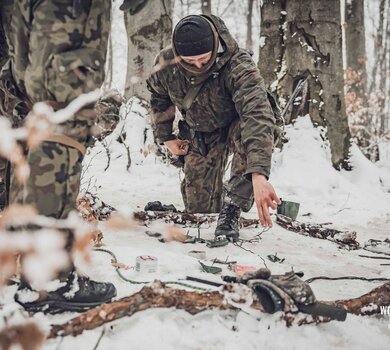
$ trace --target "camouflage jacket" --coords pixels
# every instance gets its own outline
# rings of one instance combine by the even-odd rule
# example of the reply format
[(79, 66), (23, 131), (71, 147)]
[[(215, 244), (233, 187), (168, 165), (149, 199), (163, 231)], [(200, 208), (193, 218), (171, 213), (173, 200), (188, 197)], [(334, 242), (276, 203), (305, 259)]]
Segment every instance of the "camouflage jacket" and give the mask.
[[(247, 159), (247, 165), (246, 174), (257, 172), (269, 176), (274, 137), (275, 119), (266, 95), (264, 82), (256, 65), (247, 51), (239, 48), (237, 43), (232, 37), (222, 20), (214, 15), (206, 17), (214, 24), (219, 36), (219, 40), (223, 47), (224, 51), (207, 73), (206, 79), (191, 107), (183, 116), (192, 129), (205, 132), (212, 132), (229, 125), (237, 118), (241, 118), (241, 136)], [(175, 56), (171, 47), (161, 51), (156, 60), (156, 66), (147, 82), (148, 88), (151, 93), (152, 120), (156, 141), (160, 143), (176, 138), (172, 133), (176, 107), (183, 112), (183, 100), (191, 85), (196, 83), (196, 79), (175, 60)]]

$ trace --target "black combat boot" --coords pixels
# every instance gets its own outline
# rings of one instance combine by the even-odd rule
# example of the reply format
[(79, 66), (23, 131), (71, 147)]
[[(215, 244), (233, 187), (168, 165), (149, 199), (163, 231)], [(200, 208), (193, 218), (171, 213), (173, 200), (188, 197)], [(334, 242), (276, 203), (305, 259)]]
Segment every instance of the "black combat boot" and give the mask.
[(53, 314), (69, 311), (72, 312), (81, 312), (98, 306), (104, 303), (110, 302), (112, 298), (116, 296), (116, 288), (110, 283), (98, 282), (91, 280), (87, 277), (79, 276), (73, 271), (69, 276), (65, 285), (54, 291), (48, 292), (39, 292), (35, 291), (25, 282), (21, 283), (15, 295), (15, 301), (22, 305), (27, 311), (34, 312), (41, 312)]
[(238, 240), (239, 236), (239, 221), (241, 210), (240, 208), (232, 204), (224, 203), (219, 215), (217, 225), (215, 232), (216, 237), (220, 236), (224, 236), (229, 240), (234, 242)]

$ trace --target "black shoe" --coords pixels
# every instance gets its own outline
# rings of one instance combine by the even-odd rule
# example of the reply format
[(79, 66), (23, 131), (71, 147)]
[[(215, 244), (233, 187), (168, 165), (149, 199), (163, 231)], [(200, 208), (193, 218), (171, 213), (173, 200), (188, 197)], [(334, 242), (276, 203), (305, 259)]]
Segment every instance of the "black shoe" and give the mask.
[(229, 240), (236, 242), (239, 237), (239, 221), (241, 210), (240, 208), (232, 204), (224, 203), (219, 215), (217, 225), (215, 232), (215, 237), (221, 236), (225, 236)]
[(116, 296), (116, 289), (113, 284), (93, 281), (86, 277), (78, 276), (74, 271), (68, 278), (66, 285), (52, 292), (35, 292), (27, 283), (21, 283), (15, 295), (15, 301), (24, 307), (27, 311), (34, 312), (41, 312), (53, 314), (69, 311), (74, 312), (81, 312), (98, 306), (104, 303), (110, 302), (112, 298)]

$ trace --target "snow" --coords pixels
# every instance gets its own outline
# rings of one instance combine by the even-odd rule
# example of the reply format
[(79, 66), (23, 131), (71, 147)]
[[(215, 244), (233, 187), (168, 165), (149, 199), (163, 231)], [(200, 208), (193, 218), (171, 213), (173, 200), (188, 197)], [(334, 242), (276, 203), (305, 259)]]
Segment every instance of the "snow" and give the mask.
[[(166, 349), (256, 349), (260, 347), (268, 349), (303, 349), (315, 347), (319, 349), (388, 349), (388, 317), (348, 316), (346, 322), (332, 322), (327, 324), (286, 327), (285, 322), (280, 320), (281, 314), (269, 315), (258, 313), (244, 306), (241, 312), (207, 311), (194, 316), (178, 310), (148, 310), (114, 322), (107, 327), (98, 349), (120, 349), (128, 347), (129, 342), (137, 349), (161, 348)], [(356, 147), (352, 147), (351, 158), (354, 171), (336, 171), (331, 165), (329, 144), (323, 140), (324, 131), (313, 127), (309, 117), (299, 117), (295, 124), (286, 128), (288, 141), (282, 151), (275, 151), (272, 164), (271, 181), (280, 197), (301, 203), (301, 209), (297, 220), (308, 222), (333, 222), (329, 227), (356, 232), (358, 241), (362, 244), (370, 238), (385, 239), (390, 235), (390, 201), (387, 166), (379, 167), (365, 159)], [(377, 260), (358, 257), (361, 252), (341, 250), (332, 242), (302, 236), (285, 230), (277, 225), (262, 234), (259, 243), (244, 243), (244, 247), (251, 250), (254, 254), (233, 245), (211, 249), (202, 244), (185, 244), (178, 242), (161, 243), (156, 239), (146, 235), (145, 231), (166, 233), (168, 224), (156, 222), (149, 227), (140, 227), (136, 230), (104, 230), (104, 247), (111, 250), (118, 256), (118, 262), (134, 267), (138, 255), (150, 255), (158, 257), (158, 271), (147, 275), (131, 269), (121, 271), (128, 278), (139, 281), (176, 281), (192, 276), (219, 282), (221, 276), (202, 273), (197, 259), (187, 254), (192, 250), (206, 250), (208, 266), (213, 258), (235, 260), (238, 264), (262, 267), (266, 264), (274, 274), (303, 270), (307, 279), (316, 276), (336, 277), (348, 275), (370, 277), (389, 277), (389, 273)], [(150, 129), (146, 131), (147, 138), (144, 145), (144, 129), (148, 127), (144, 109), (133, 101), (131, 112), (107, 140), (111, 155), (111, 164), (105, 172), (107, 157), (100, 143), (88, 153), (84, 163), (90, 165), (83, 177), (96, 179), (94, 190), (100, 199), (129, 215), (132, 211), (141, 210), (148, 201), (157, 200), (183, 209), (180, 193), (180, 170), (163, 163), (151, 153), (145, 157), (143, 151), (151, 141)], [(382, 283), (346, 280), (336, 281), (318, 280), (310, 284), (318, 300), (331, 300), (358, 297)], [(118, 290), (118, 298), (127, 296), (139, 290), (143, 285), (133, 285), (119, 279), (110, 263), (111, 256), (94, 251), (88, 273), (93, 279), (113, 282)], [(65, 337), (60, 349), (93, 348), (102, 332), (102, 328), (86, 332), (76, 338)], [(34, 318), (47, 328), (50, 323), (61, 323), (75, 315), (69, 313), (55, 316), (34, 315)], [(127, 134), (126, 143), (130, 146), (132, 161), (130, 171), (125, 170), (127, 162), (123, 145), (116, 141), (118, 132), (123, 128)], [(241, 229), (241, 236), (245, 239), (252, 238), (261, 231), (255, 228)], [(215, 225), (200, 228), (201, 238), (212, 238)], [(265, 257), (271, 253), (286, 260), (282, 263), (273, 263)], [(7, 287), (3, 299), (11, 303), (13, 287)], [(44, 349), (56, 349), (59, 339), (46, 342)], [(198, 229), (184, 228), (184, 232), (197, 236)], [(254, 207), (245, 217), (257, 217)], [(222, 267), (224, 274), (232, 274), (225, 265), (217, 265)], [(244, 291), (237, 290), (235, 294), (243, 295)]]

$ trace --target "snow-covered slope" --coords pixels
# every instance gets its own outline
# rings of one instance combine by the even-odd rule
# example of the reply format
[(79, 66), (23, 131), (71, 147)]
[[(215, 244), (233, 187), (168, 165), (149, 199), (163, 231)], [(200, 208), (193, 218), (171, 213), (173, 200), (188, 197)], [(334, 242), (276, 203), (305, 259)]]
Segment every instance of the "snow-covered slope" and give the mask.
[[(281, 349), (309, 348), (326, 349), (387, 349), (390, 334), (388, 318), (360, 317), (349, 315), (346, 322), (286, 328), (279, 315), (258, 314), (255, 318), (243, 312), (235, 313), (207, 312), (194, 316), (175, 310), (149, 310), (129, 318), (114, 322), (105, 335), (98, 349), (121, 349), (129, 347), (139, 349)], [(383, 239), (390, 236), (390, 215), (389, 174), (368, 162), (354, 146), (351, 159), (355, 170), (348, 172), (337, 172), (330, 164), (329, 148), (320, 135), (320, 131), (312, 126), (307, 116), (287, 128), (288, 142), (282, 151), (274, 155), (271, 181), (281, 197), (301, 202), (300, 221), (331, 222), (337, 229), (356, 229), (360, 244), (370, 238)], [(219, 281), (219, 277), (202, 272), (196, 259), (188, 255), (189, 250), (205, 250), (209, 261), (214, 258), (237, 260), (239, 264), (262, 267), (264, 260), (273, 273), (283, 273), (292, 269), (305, 271), (305, 278), (321, 275), (333, 277), (348, 275), (370, 277), (390, 277), (389, 267), (381, 266), (378, 260), (359, 257), (359, 252), (342, 250), (330, 242), (301, 236), (283, 229), (277, 225), (261, 235), (261, 242), (244, 244), (253, 254), (230, 244), (224, 248), (210, 249), (201, 244), (187, 245), (177, 242), (161, 243), (145, 234), (145, 230), (166, 231), (166, 224), (157, 223), (151, 228), (140, 227), (138, 231), (120, 232), (104, 232), (106, 247), (116, 253), (121, 263), (134, 266), (137, 255), (148, 254), (158, 257), (159, 269), (155, 275), (140, 275), (132, 269), (123, 272), (127, 277), (137, 280), (177, 280), (189, 275)], [(103, 146), (97, 145), (90, 153), (84, 163), (90, 165), (84, 175), (85, 183), (95, 183), (94, 189), (100, 198), (127, 214), (142, 209), (148, 201), (157, 200), (183, 208), (179, 191), (180, 173), (176, 168), (164, 164), (152, 154), (145, 157), (141, 150), (146, 150), (150, 140), (150, 132), (144, 145), (144, 130), (147, 125), (143, 109), (135, 103), (129, 117), (116, 130), (126, 129), (126, 140), (131, 150), (132, 164), (130, 171), (126, 171), (127, 160), (124, 152), (124, 146), (116, 141), (117, 135), (112, 135), (107, 142), (111, 155), (111, 164), (105, 172), (107, 159)], [(379, 284), (361, 281), (315, 281), (311, 285), (319, 301), (356, 297), (367, 292)], [(110, 264), (110, 257), (96, 251), (89, 274), (96, 279), (112, 281), (117, 286), (120, 297), (133, 293), (141, 288), (121, 281)], [(100, 328), (75, 338), (65, 338), (60, 349), (92, 348), (102, 332)], [(259, 233), (260, 229), (249, 228), (241, 230), (241, 237), (248, 239)], [(270, 262), (265, 256), (275, 253), (286, 260), (282, 264)], [(214, 226), (201, 228), (201, 237), (212, 238)], [(45, 323), (62, 320), (72, 315), (48, 318), (38, 315)], [(46, 345), (46, 349), (54, 349), (59, 341), (51, 341)], [(257, 217), (253, 209), (246, 217)], [(190, 229), (190, 233), (196, 234), (198, 230)], [(224, 274), (231, 273), (224, 267)]]
[[(279, 314), (271, 315), (209, 311), (193, 316), (177, 310), (149, 310), (108, 325), (98, 349), (122, 349), (131, 347), (137, 349), (293, 349), (297, 348), (338, 349), (387, 349), (390, 332), (387, 318), (348, 316), (347, 321), (287, 328)], [(390, 214), (389, 173), (369, 162), (353, 146), (351, 160), (355, 170), (349, 172), (338, 172), (331, 167), (328, 144), (322, 140), (319, 130), (312, 127), (309, 117), (302, 117), (286, 130), (289, 141), (281, 152), (274, 154), (271, 181), (281, 198), (301, 202), (299, 221), (332, 222), (334, 228), (356, 230), (360, 244), (371, 238), (382, 239), (390, 237)], [(196, 259), (188, 255), (189, 250), (205, 250), (209, 264), (213, 258), (236, 260), (239, 264), (263, 267), (265, 262), (273, 273), (284, 273), (292, 269), (305, 271), (305, 278), (316, 276), (338, 277), (348, 275), (368, 277), (390, 277), (389, 266), (380, 266), (380, 261), (359, 257), (359, 251), (341, 250), (332, 242), (302, 236), (285, 230), (277, 225), (262, 234), (259, 242), (242, 244), (252, 253), (231, 244), (225, 247), (210, 249), (203, 244), (188, 245), (177, 242), (161, 243), (145, 234), (146, 229), (166, 233), (167, 225), (159, 221), (151, 226), (129, 231), (104, 231), (104, 247), (113, 251), (121, 263), (134, 266), (137, 255), (149, 254), (158, 257), (158, 273), (142, 276), (133, 269), (122, 271), (128, 278), (136, 280), (178, 280), (190, 275), (220, 282), (220, 276), (203, 273)], [(148, 201), (159, 200), (183, 210), (179, 187), (181, 175), (178, 169), (165, 164), (152, 153), (148, 154), (151, 137), (145, 110), (134, 101), (129, 114), (105, 142), (110, 152), (110, 164), (107, 170), (107, 155), (104, 147), (99, 143), (90, 151), (84, 162), (83, 187), (97, 194), (99, 198), (128, 215), (143, 208)], [(316, 281), (310, 284), (319, 300), (330, 300), (356, 297), (369, 291), (380, 282), (345, 281)], [(110, 256), (94, 251), (92, 264), (87, 272), (95, 279), (114, 282), (118, 290), (118, 298), (132, 294), (143, 287), (127, 283), (119, 279), (110, 263)], [(61, 342), (60, 349), (92, 348), (103, 330), (88, 331), (76, 338), (68, 337)], [(46, 327), (52, 323), (59, 323), (74, 316), (70, 314), (51, 316), (38, 314), (33, 317)], [(120, 131), (126, 131), (126, 144), (130, 147), (132, 163), (130, 170), (126, 171), (127, 159), (124, 145), (117, 140)], [(12, 307), (12, 297), (15, 287), (7, 287), (0, 298)], [(261, 229), (249, 228), (241, 231), (242, 238), (249, 239), (260, 233)], [(200, 228), (202, 238), (212, 238), (214, 226)], [(275, 253), (286, 260), (282, 263), (272, 263), (266, 256)], [(45, 349), (56, 349), (60, 340), (46, 342)], [(244, 216), (256, 218), (255, 208)], [(186, 229), (191, 234), (197, 234), (197, 229)], [(225, 266), (223, 274), (232, 274)]]

